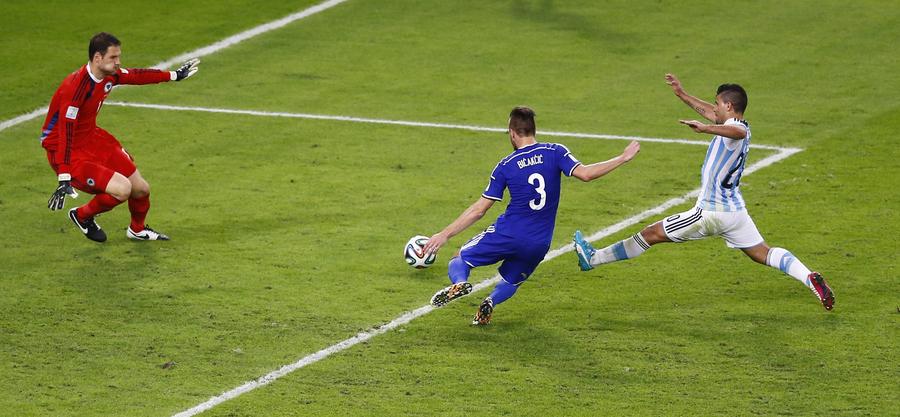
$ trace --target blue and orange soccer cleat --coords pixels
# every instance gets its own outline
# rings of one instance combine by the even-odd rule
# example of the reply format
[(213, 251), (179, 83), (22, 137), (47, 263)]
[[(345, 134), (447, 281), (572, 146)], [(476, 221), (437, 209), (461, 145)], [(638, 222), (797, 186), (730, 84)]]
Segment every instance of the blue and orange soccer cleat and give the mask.
[(453, 284), (441, 290), (434, 294), (430, 303), (436, 307), (440, 307), (455, 299), (469, 294), (472, 290), (472, 285), (467, 282), (458, 282), (460, 283)]
[(490, 324), (492, 316), (493, 308), (493, 303), (492, 298), (488, 297), (483, 300), (472, 321), (472, 325), (485, 325)]
[(579, 266), (582, 271), (588, 271), (594, 268), (590, 261), (596, 251), (592, 245), (584, 239), (581, 231), (576, 231), (573, 240), (576, 254), (577, 254)]

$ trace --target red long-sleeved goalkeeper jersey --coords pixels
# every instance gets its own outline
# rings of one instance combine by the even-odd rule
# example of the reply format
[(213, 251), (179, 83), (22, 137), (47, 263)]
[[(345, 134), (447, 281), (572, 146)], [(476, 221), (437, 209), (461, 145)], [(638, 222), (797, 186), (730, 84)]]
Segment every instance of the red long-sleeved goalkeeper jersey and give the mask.
[(96, 117), (104, 101), (113, 87), (119, 84), (147, 84), (171, 81), (171, 72), (153, 69), (119, 69), (112, 75), (99, 79), (89, 72), (89, 66), (87, 64), (64, 79), (52, 98), (41, 134), (42, 147), (53, 153), (53, 163), (57, 165), (59, 173), (70, 173), (71, 152), (91, 148), (91, 135), (97, 127)]

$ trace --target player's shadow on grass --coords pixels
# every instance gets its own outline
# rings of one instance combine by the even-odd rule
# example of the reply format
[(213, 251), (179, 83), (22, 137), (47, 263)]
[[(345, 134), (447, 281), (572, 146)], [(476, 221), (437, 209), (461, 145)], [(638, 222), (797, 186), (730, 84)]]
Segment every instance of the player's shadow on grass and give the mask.
[[(628, 318), (605, 313), (594, 318), (597, 322), (590, 326), (591, 330), (607, 336), (609, 343), (626, 355), (641, 357), (657, 362), (688, 366), (725, 366), (738, 364), (742, 366), (769, 370), (786, 368), (785, 358), (804, 358), (808, 352), (803, 342), (798, 340), (798, 336), (809, 331), (809, 316), (804, 314), (783, 314), (776, 312), (731, 311), (723, 312), (713, 309), (683, 314), (674, 309), (672, 314), (657, 317), (639, 316)], [(822, 323), (823, 329), (828, 327), (828, 323)], [(818, 314), (817, 310), (809, 314)]]
[(126, 238), (123, 230), (107, 230), (109, 237), (107, 242), (100, 244), (89, 242), (84, 242), (85, 246), (73, 251), (74, 258), (85, 261), (91, 269), (82, 271), (81, 277), (97, 280), (108, 280), (122, 282), (129, 282), (142, 279), (158, 270), (160, 252), (167, 250), (172, 242), (156, 242), (134, 241)]
[(601, 30), (603, 26), (599, 22), (593, 21), (579, 14), (564, 12), (557, 9), (554, 0), (513, 0), (510, 5), (510, 10), (513, 17), (527, 20), (530, 24), (553, 27), (553, 29), (573, 32), (580, 37), (592, 40), (608, 42), (617, 44), (628, 40), (625, 34)]
[[(495, 317), (493, 323), (487, 326), (467, 326), (465, 320), (469, 311), (477, 307), (477, 302), (463, 302), (463, 307), (445, 317), (450, 324), (439, 330), (442, 347), (466, 359), (469, 364), (475, 364), (500, 373), (510, 372), (514, 374), (539, 369), (550, 379), (541, 379), (541, 383), (553, 387), (569, 384), (588, 383), (624, 383), (633, 379), (633, 375), (623, 370), (622, 360), (607, 361), (605, 351), (598, 354), (593, 345), (574, 341), (571, 328), (558, 326), (520, 311), (514, 312), (508, 310)], [(594, 331), (585, 328), (585, 332)]]

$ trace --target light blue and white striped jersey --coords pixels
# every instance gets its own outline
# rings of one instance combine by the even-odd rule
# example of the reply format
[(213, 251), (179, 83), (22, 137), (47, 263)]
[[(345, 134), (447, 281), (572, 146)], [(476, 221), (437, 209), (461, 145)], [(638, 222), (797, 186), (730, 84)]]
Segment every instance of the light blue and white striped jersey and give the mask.
[(704, 210), (730, 212), (744, 210), (746, 206), (739, 188), (740, 179), (745, 167), (751, 136), (749, 124), (745, 121), (732, 118), (726, 121), (723, 125), (735, 125), (746, 129), (746, 135), (744, 139), (737, 140), (719, 136), (714, 136), (708, 148), (701, 172), (701, 189), (697, 202), (697, 206)]

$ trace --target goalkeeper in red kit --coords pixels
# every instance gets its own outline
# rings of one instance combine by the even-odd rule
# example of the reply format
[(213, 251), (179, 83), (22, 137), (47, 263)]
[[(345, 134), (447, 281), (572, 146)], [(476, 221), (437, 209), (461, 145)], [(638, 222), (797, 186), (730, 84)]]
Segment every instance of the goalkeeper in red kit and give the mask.
[(87, 64), (64, 79), (52, 98), (41, 136), (41, 142), (51, 166), (58, 176), (58, 186), (49, 199), (48, 206), (52, 211), (63, 209), (66, 195), (77, 197), (76, 189), (95, 195), (87, 204), (69, 210), (68, 217), (88, 239), (103, 243), (107, 238), (105, 233), (95, 221), (95, 216), (110, 210), (127, 200), (132, 219), (125, 236), (134, 240), (170, 240), (167, 236), (146, 226), (145, 219), (150, 207), (150, 186), (137, 169), (133, 159), (113, 135), (96, 125), (96, 117), (104, 101), (114, 86), (121, 84), (147, 84), (183, 80), (198, 72), (199, 59), (192, 59), (175, 71), (167, 71), (152, 69), (126, 69), (120, 67), (121, 43), (114, 35), (102, 32), (92, 37), (89, 46), (89, 60)]

